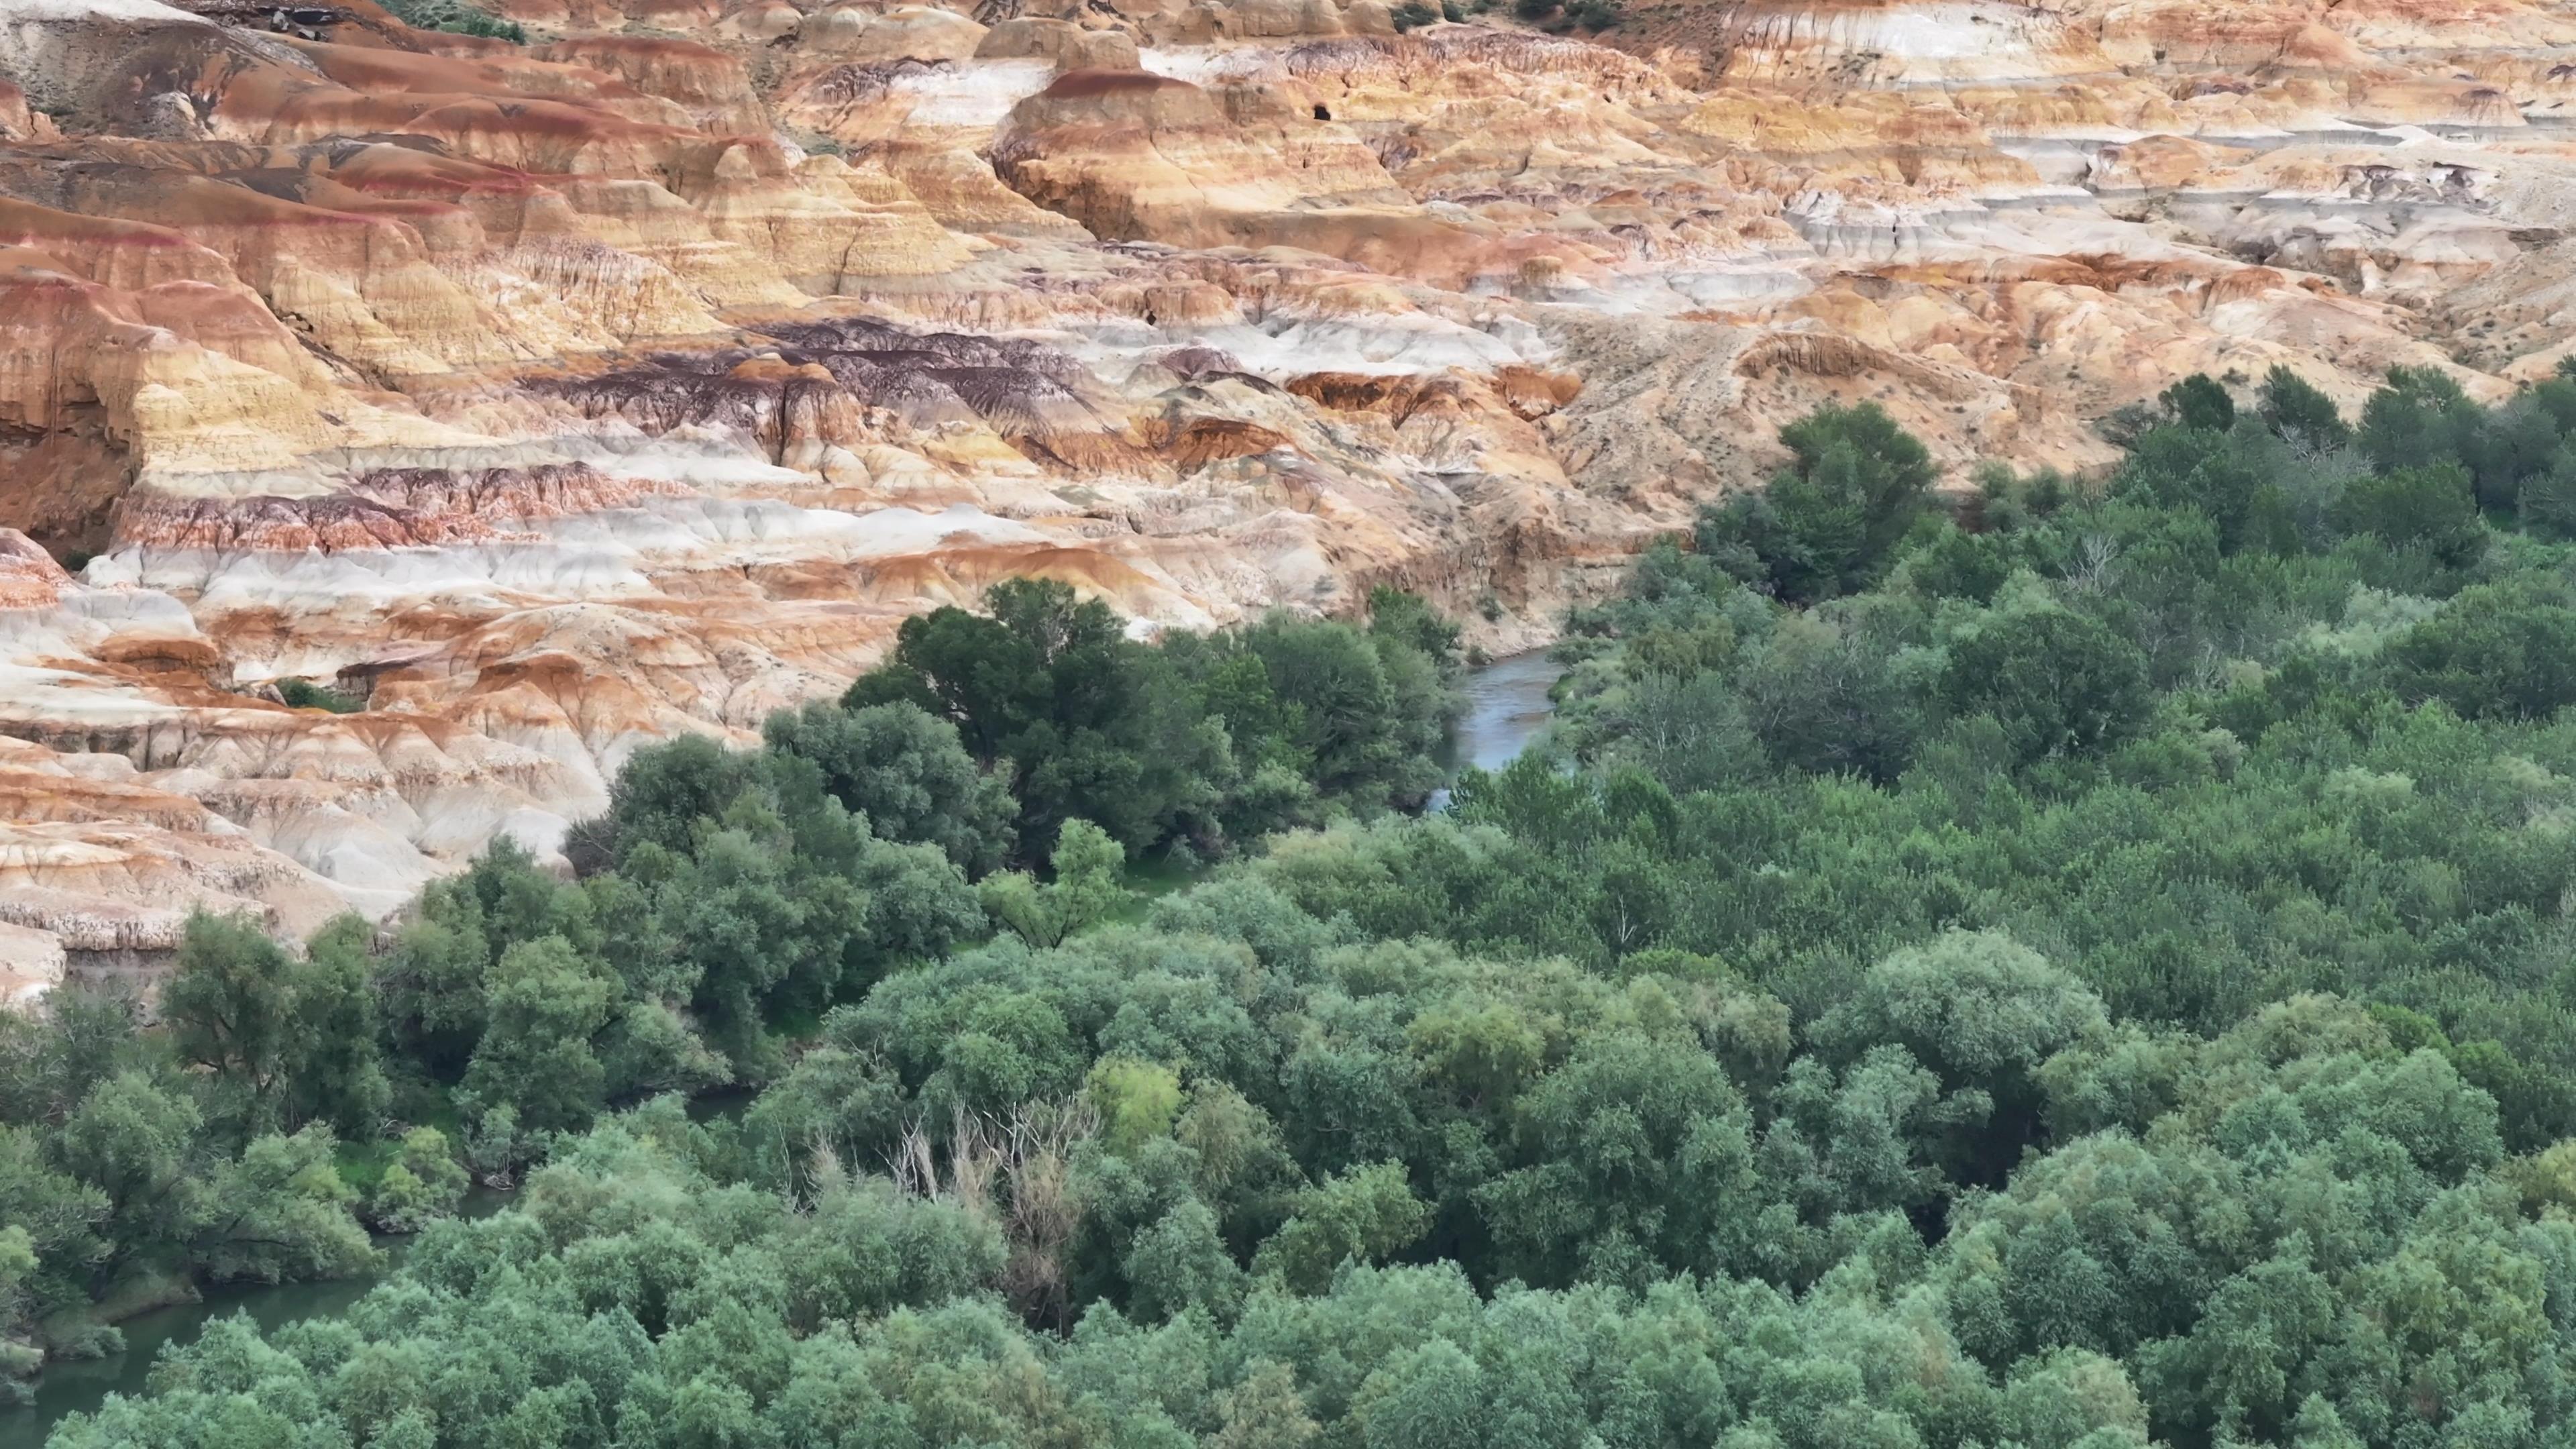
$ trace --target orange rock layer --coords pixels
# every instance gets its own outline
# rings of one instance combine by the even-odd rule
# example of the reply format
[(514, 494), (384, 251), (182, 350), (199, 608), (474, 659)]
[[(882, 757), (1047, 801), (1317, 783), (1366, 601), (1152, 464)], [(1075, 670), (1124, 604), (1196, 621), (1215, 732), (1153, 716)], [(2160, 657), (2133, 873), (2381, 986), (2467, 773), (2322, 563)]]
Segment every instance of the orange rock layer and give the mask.
[[(838, 688), (877, 657), (901, 619), (1020, 574), (1063, 578), (1155, 627), (1207, 628), (1273, 608), (1346, 610), (1381, 581), (1428, 591), (1497, 648), (1534, 642), (1641, 544), (1774, 465), (1776, 426), (1825, 401), (1879, 401), (1960, 476), (1980, 457), (2084, 470), (2112, 457), (2089, 421), (2195, 370), (2252, 376), (2283, 362), (2350, 402), (2390, 363), (2443, 367), (2490, 396), (2568, 347), (2569, 112), (2576, 13), (2522, 0), (2053, 0), (1639, 0), (1602, 36), (1544, 35), (1494, 13), (1416, 27), (1380, 0), (1036, 0), (1011, 12), (871, 0), (482, 0), (527, 43), (415, 30), (366, 0), (279, 9), (203, 0), (0, 0), (0, 796), (0, 998), (21, 999), (69, 973), (149, 970), (188, 904), (260, 910), (285, 930), (345, 903), (381, 913), (503, 832), (549, 852), (638, 743), (693, 729), (747, 739), (768, 710)], [(364, 706), (342, 715), (279, 704), (280, 680), (325, 682)]]

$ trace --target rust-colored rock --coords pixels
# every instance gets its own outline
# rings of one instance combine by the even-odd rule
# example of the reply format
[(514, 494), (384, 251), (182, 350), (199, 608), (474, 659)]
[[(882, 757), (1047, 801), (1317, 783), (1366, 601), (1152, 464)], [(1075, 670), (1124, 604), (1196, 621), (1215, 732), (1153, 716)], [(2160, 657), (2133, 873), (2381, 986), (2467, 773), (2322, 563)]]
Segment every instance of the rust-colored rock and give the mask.
[[(270, 14), (141, 0), (0, 0), (0, 814), (0, 1000), (89, 973), (150, 972), (189, 903), (249, 909), (292, 931), (343, 905), (384, 912), (503, 832), (548, 853), (638, 743), (692, 729), (747, 740), (770, 709), (837, 690), (879, 656), (901, 619), (1020, 574), (1062, 578), (1156, 627), (1207, 628), (1273, 608), (1345, 610), (1381, 581), (1429, 591), (1492, 648), (1534, 643), (1641, 544), (1775, 466), (1774, 430), (1821, 402), (1879, 401), (1961, 479), (1978, 458), (2086, 470), (2112, 458), (2090, 421), (2194, 371), (2255, 376), (2283, 362), (2349, 404), (2391, 363), (2440, 367), (2489, 397), (2569, 351), (2576, 110), (2576, 17), (2526, 0), (2064, 0), (1629, 0), (1625, 22), (1591, 39), (1536, 33), (1496, 11), (1451, 24), (1375, 0), (1040, 0), (1010, 7), (805, 0), (484, 0), (529, 42), (415, 31), (367, 0)], [(285, 708), (287, 679), (330, 686), (354, 712)]]

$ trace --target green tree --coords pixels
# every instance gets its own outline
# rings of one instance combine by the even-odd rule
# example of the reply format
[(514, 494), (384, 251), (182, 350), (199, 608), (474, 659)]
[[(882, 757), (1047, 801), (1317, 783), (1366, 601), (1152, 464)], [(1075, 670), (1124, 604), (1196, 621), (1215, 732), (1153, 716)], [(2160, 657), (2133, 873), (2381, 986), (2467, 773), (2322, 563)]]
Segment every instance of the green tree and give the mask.
[(194, 1150), (203, 1118), (194, 1102), (131, 1070), (109, 1078), (92, 1088), (53, 1134), (51, 1156), (64, 1174), (94, 1191), (105, 1209), (97, 1217), (97, 1232), (108, 1250), (97, 1257), (91, 1286), (102, 1290), (122, 1269), (137, 1264), (173, 1269), (184, 1263), (184, 1250), (203, 1226), (208, 1208), (206, 1180), (192, 1170)]
[(520, 1121), (538, 1130), (578, 1129), (605, 1104), (606, 1074), (594, 1042), (614, 1018), (615, 986), (604, 970), (584, 960), (559, 936), (510, 946), (493, 970), (488, 1001), (490, 1024), (476, 1048), (463, 1085), (480, 1103), (513, 1106)]
[(105, 1231), (113, 1203), (102, 1189), (63, 1170), (53, 1158), (61, 1144), (31, 1126), (0, 1126), (0, 1220), (27, 1236), (34, 1266), (12, 1279), (13, 1297), (8, 1318), (0, 1321), (0, 1337), (29, 1337), (36, 1319), (88, 1304), (102, 1268), (109, 1265), (116, 1250)]
[(2224, 431), (2234, 425), (2236, 406), (2223, 384), (2205, 374), (2195, 373), (2169, 386), (2159, 394), (2158, 403), (2175, 425), (2187, 430)]
[(853, 708), (909, 700), (956, 724), (968, 751), (983, 763), (1011, 762), (1013, 795), (1022, 803), (1018, 842), (1023, 853), (1051, 849), (1056, 831), (1067, 818), (1093, 819), (1130, 847), (1150, 845), (1186, 817), (1215, 803), (1227, 760), (1220, 731), (1209, 727), (1161, 654), (1127, 638), (1114, 614), (1099, 600), (1081, 600), (1060, 581), (1016, 579), (997, 584), (986, 595), (989, 618), (947, 608), (904, 621), (892, 660), (853, 685), (843, 702)]
[(388, 1232), (418, 1232), (431, 1222), (454, 1214), (468, 1189), (469, 1179), (445, 1135), (433, 1127), (423, 1126), (411, 1129), (402, 1137), (395, 1160), (387, 1166), (370, 1203), (370, 1214), (379, 1226)]
[(1308, 1449), (1324, 1431), (1310, 1415), (1297, 1387), (1293, 1369), (1271, 1360), (1254, 1365), (1242, 1382), (1225, 1391), (1215, 1401), (1221, 1427), (1210, 1441), (1210, 1449)]
[(2081, 1442), (2091, 1449), (2112, 1449), (2113, 1445), (2143, 1446), (2148, 1443), (2148, 1413), (2124, 1366), (2114, 1359), (2081, 1349), (2062, 1349), (2013, 1365), (2001, 1407), (2010, 1438), (2033, 1449), (2070, 1449)]
[(183, 1059), (216, 1072), (220, 1080), (246, 1094), (245, 1118), (255, 1122), (273, 1119), (305, 1052), (315, 1045), (297, 1030), (293, 965), (284, 950), (248, 916), (217, 917), (201, 912), (192, 913), (184, 928), (175, 971), (162, 988), (160, 1009)]
[(2576, 448), (2562, 447), (2551, 456), (2548, 466), (2525, 480), (2513, 501), (2517, 517), (2524, 528), (2539, 536), (2560, 540), (2576, 538)]
[(705, 735), (687, 734), (636, 749), (622, 764), (612, 785), (607, 819), (614, 860), (620, 861), (638, 845), (649, 842), (671, 852), (687, 852), (698, 820), (719, 815), (748, 783), (751, 761)]
[(1414, 651), (1448, 671), (1458, 667), (1462, 627), (1441, 614), (1419, 595), (1385, 585), (1372, 586), (1368, 597), (1369, 615), (1368, 633), (1374, 638), (1392, 641)]
[(1914, 1208), (1938, 1199), (1946, 1181), (1938, 1166), (1943, 1139), (1955, 1129), (1981, 1124), (1988, 1103), (1980, 1091), (1943, 1099), (1940, 1079), (1917, 1064), (1903, 1046), (1874, 1046), (1840, 1076), (1812, 1056), (1795, 1062), (1772, 1098), (1773, 1116), (1760, 1141), (1759, 1159), (1765, 1180), (1813, 1222), (1826, 1222), (1838, 1214)]
[(1381, 1391), (1370, 1397), (1361, 1411), (1367, 1449), (1472, 1449), (1486, 1442), (1483, 1427), (1491, 1387), (1477, 1362), (1449, 1341), (1436, 1338), (1387, 1368)]
[(1223, 1242), (1214, 1213), (1194, 1198), (1177, 1205), (1135, 1237), (1120, 1266), (1130, 1286), (1130, 1310), (1144, 1320), (1167, 1319), (1194, 1308), (1215, 1316), (1230, 1316), (1243, 1291), (1243, 1276)]
[(1891, 952), (1868, 969), (1851, 997), (1817, 1024), (1818, 1037), (1856, 1055), (1879, 1043), (1899, 1044), (1935, 1075), (1945, 1090), (1979, 1092), (1995, 1108), (1990, 1132), (1957, 1173), (1966, 1181), (1994, 1181), (2019, 1158), (2021, 1147), (2042, 1133), (2039, 1069), (2057, 1052), (2105, 1032), (2110, 1024), (2102, 999), (2068, 972), (2002, 933), (1950, 931), (1924, 945)]
[(13, 1224), (0, 1228), (0, 1405), (23, 1402), (32, 1396), (22, 1383), (44, 1360), (41, 1352), (26, 1344), (30, 1298), (28, 1283), (39, 1273), (40, 1263), (33, 1238), (24, 1226)]
[[(1392, 612), (1385, 632), (1366, 636), (1341, 625), (1272, 614), (1243, 633), (1243, 647), (1263, 663), (1271, 695), (1279, 702), (1279, 727), (1286, 758), (1297, 762), (1323, 796), (1374, 802), (1426, 793), (1436, 780), (1428, 768), (1429, 752), (1438, 744), (1446, 685), (1413, 641), (1431, 629), (1404, 621), (1428, 615), (1416, 605)], [(1407, 680), (1396, 666), (1400, 660), (1418, 665), (1419, 679)]]
[(2485, 718), (2544, 718), (2576, 697), (2576, 605), (2564, 584), (2552, 579), (2514, 579), (2465, 589), (2440, 613), (2413, 627), (2387, 647), (2384, 656), (2389, 685), (2408, 699), (2438, 699), (2462, 715)]
[(1937, 472), (1927, 449), (1871, 402), (1846, 409), (1828, 405), (1781, 429), (1780, 440), (1792, 452), (1792, 465), (1759, 494), (1742, 496), (1702, 513), (1697, 528), (1699, 549), (1717, 555), (1744, 553), (1781, 598), (1803, 603), (1867, 587), (1893, 559), (1896, 546), (1914, 524)]
[(2189, 1334), (2152, 1342), (2139, 1354), (2142, 1372), (2165, 1417), (2206, 1433), (2214, 1431), (2278, 1442), (2297, 1408), (2293, 1385), (2303, 1361), (2323, 1346), (2334, 1326), (2337, 1299), (2330, 1284), (2296, 1252), (2257, 1264), (2219, 1286)]
[(2457, 568), (2472, 565), (2487, 547), (2488, 530), (2478, 513), (2468, 473), (2457, 464), (2447, 463), (2370, 475), (2348, 483), (2334, 515), (2337, 525), (2347, 532), (2368, 534), (2398, 548), (2421, 548), (2443, 566)]
[(2267, 374), (2261, 392), (2259, 413), (2264, 426), (2275, 435), (2321, 450), (2342, 446), (2350, 438), (2350, 429), (2329, 397), (2283, 364), (2275, 364)]
[(1749, 1112), (1713, 1056), (1693, 1042), (1606, 1033), (1582, 1044), (1569, 1062), (1522, 1095), (1515, 1110), (1512, 1168), (1474, 1191), (1478, 1213), (1496, 1242), (1504, 1269), (1530, 1283), (1559, 1284), (1585, 1279), (1634, 1284), (1674, 1271), (1717, 1272), (1741, 1248), (1739, 1233), (1757, 1203)]
[(2384, 385), (2368, 399), (2354, 440), (2379, 474), (2419, 471), (2465, 462), (2484, 416), (2449, 375), (2436, 368), (2391, 366)]
[(865, 816), (873, 833), (880, 839), (934, 845), (971, 876), (997, 869), (1010, 850), (1015, 810), (1006, 779), (978, 767), (959, 742), (956, 730), (912, 704), (896, 703), (851, 710), (818, 701), (771, 716), (763, 728), (767, 748), (810, 760), (822, 770), (824, 787), (851, 811)]
[(248, 1143), (237, 1159), (208, 1174), (189, 1204), (193, 1212), (186, 1244), (191, 1261), (216, 1280), (249, 1279), (266, 1282), (346, 1277), (378, 1266), (379, 1259), (353, 1213), (356, 1195), (334, 1165), (336, 1144), (328, 1129), (317, 1122), (292, 1135), (267, 1134)]
[(424, 891), (416, 918), (399, 930), (390, 951), (377, 967), (376, 986), (387, 1038), (399, 1057), (418, 1064), (434, 1081), (453, 1082), (462, 1074), (486, 1027), (493, 972), (510, 947), (554, 937), (587, 962), (597, 963), (613, 941), (630, 957), (621, 964), (640, 980), (657, 980), (669, 974), (672, 963), (634, 934), (641, 921), (618, 920), (605, 930), (599, 916), (601, 902), (634, 916), (647, 916), (616, 883), (576, 884), (555, 878), (509, 836), (496, 837), (464, 872), (434, 883)]
[(1123, 1057), (1105, 1057), (1094, 1063), (1086, 1081), (1086, 1090), (1101, 1119), (1101, 1139), (1115, 1151), (1132, 1151), (1169, 1132), (1181, 1106), (1182, 1094), (1178, 1076), (1165, 1066)]
[(1911, 647), (1908, 635), (1917, 621), (1880, 608), (1818, 610), (1781, 623), (1765, 649), (1737, 677), (1747, 725), (1772, 759), (1784, 766), (1819, 773), (1850, 771), (1874, 780), (1892, 780), (1903, 772), (1923, 731), (1931, 681), (1925, 677), (1934, 655)]
[(1418, 1240), (1430, 1225), (1430, 1210), (1412, 1191), (1403, 1163), (1388, 1161), (1358, 1166), (1299, 1192), (1292, 1201), (1290, 1217), (1262, 1247), (1255, 1263), (1256, 1272), (1276, 1273), (1294, 1290), (1306, 1293), (1324, 1292), (1335, 1270), (1346, 1262), (1378, 1264)]
[(1003, 872), (986, 878), (978, 887), (983, 909), (997, 922), (1033, 946), (1049, 947), (1106, 919), (1129, 898), (1123, 884), (1124, 850), (1108, 833), (1084, 820), (1065, 822), (1052, 860), (1056, 879), (1042, 885), (1024, 872)]
[(761, 1028), (767, 1011), (781, 1004), (816, 1013), (827, 1005), (849, 970), (855, 949), (864, 941), (870, 901), (857, 882), (840, 872), (821, 869), (798, 852), (790, 835), (775, 815), (745, 800), (729, 813), (721, 829), (710, 823), (691, 858), (673, 863), (655, 888), (658, 925), (683, 954), (700, 966), (693, 1002), (710, 1037), (744, 1071), (767, 1071)]
[(1939, 687), (1943, 705), (1954, 715), (1984, 714), (1995, 718), (2018, 757), (2025, 761), (2096, 751), (2136, 733), (2152, 705), (2146, 659), (2142, 652), (2091, 615), (2052, 605), (1993, 609), (1951, 640)]
[(448, 1078), (462, 1071), (486, 1025), (485, 980), (492, 956), (478, 906), (470, 899), (434, 885), (424, 896), (418, 917), (402, 926), (376, 972), (374, 985), (388, 1043), (397, 1055), (436, 1075)]
[(288, 1088), (285, 1121), (293, 1127), (313, 1120), (328, 1123), (340, 1136), (363, 1141), (377, 1136), (393, 1093), (381, 1061), (371, 950), (375, 930), (364, 918), (351, 914), (335, 918), (309, 941), (305, 959), (291, 967), (291, 1018), (288, 1026), (299, 1056)]

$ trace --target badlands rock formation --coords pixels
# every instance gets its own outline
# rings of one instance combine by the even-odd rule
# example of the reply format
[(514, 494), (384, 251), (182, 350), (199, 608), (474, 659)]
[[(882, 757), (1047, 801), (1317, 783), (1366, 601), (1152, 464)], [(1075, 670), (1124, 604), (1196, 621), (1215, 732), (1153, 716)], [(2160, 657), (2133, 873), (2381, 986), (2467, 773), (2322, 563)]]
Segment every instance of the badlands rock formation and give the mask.
[[(1064, 578), (1154, 628), (1216, 626), (1271, 607), (1345, 610), (1380, 581), (1423, 590), (1511, 646), (1710, 496), (1763, 475), (1776, 425), (1824, 401), (1879, 400), (1959, 473), (1980, 456), (2084, 470), (2110, 459), (2089, 421), (2196, 369), (2250, 378), (2283, 361), (2350, 402), (2391, 362), (2439, 366), (2491, 395), (2567, 350), (2576, 298), (2576, 6), (2511, 0), (1640, 0), (1603, 36), (1546, 35), (1497, 10), (1398, 29), (1384, 0), (482, 0), (526, 42), (414, 29), (369, 0), (0, 0), (0, 995), (22, 997), (71, 972), (149, 971), (192, 904), (257, 908), (291, 931), (346, 905), (381, 914), (499, 833), (549, 852), (637, 743), (689, 729), (747, 737), (770, 709), (840, 686), (882, 652), (898, 620), (1016, 574)], [(282, 681), (322, 684), (361, 708), (338, 713), (280, 703)]]

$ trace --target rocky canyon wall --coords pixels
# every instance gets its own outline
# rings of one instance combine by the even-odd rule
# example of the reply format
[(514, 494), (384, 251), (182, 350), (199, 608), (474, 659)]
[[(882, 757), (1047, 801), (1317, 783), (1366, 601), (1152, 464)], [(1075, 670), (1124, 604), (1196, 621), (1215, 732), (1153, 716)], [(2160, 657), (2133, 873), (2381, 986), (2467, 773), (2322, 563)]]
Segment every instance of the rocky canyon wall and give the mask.
[[(2556, 363), (2576, 305), (2576, 5), (2497, 0), (2060, 0), (2054, 4), (1639, 0), (1605, 33), (1545, 34), (1503, 9), (1429, 22), (1370, 0), (960, 0), (953, 8), (805, 0), (484, 0), (497, 38), (414, 28), (368, 0), (0, 0), (0, 996), (155, 961), (192, 905), (253, 909), (290, 931), (350, 905), (379, 915), (501, 833), (550, 853), (636, 744), (690, 729), (748, 739), (769, 710), (841, 686), (882, 652), (899, 620), (1019, 574), (1062, 578), (1153, 629), (1214, 627), (1274, 607), (1341, 612), (1382, 581), (1426, 591), (1499, 646), (1541, 638), (1554, 614), (1704, 500), (1764, 475), (1776, 426), (1825, 401), (1878, 400), (1961, 477), (1976, 458), (2085, 470), (2112, 458), (2090, 422), (2195, 370), (2250, 379), (2283, 362), (2350, 403), (2391, 363), (2442, 367), (2482, 397)], [(283, 704), (283, 681), (325, 685), (344, 712)]]

